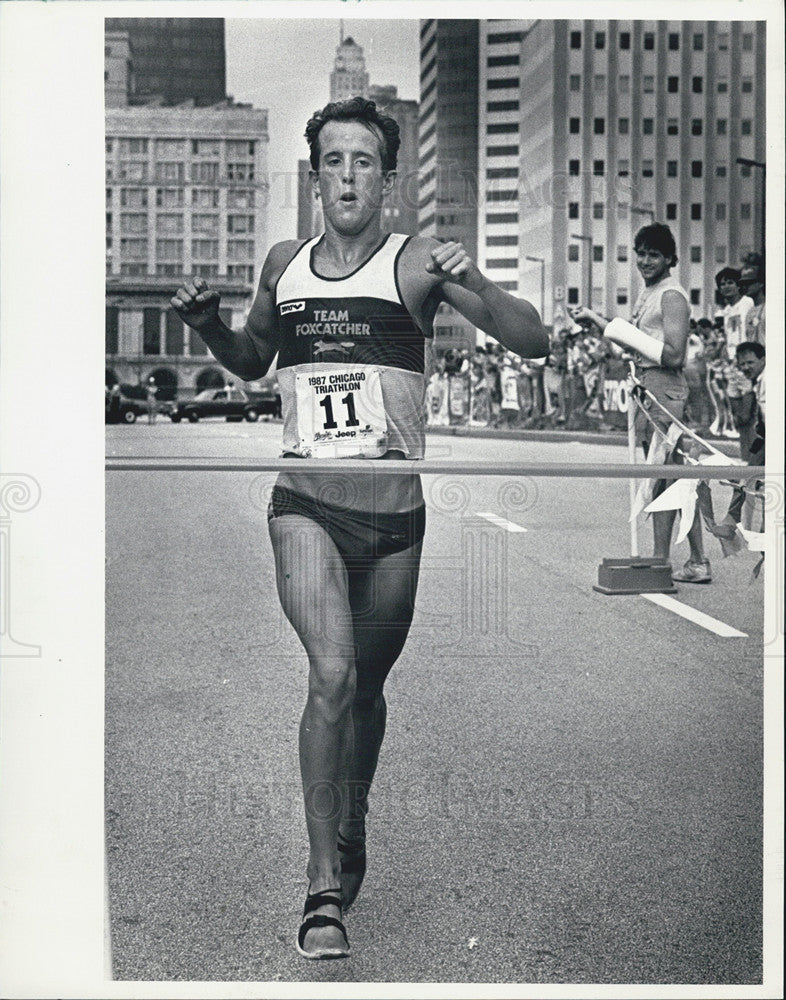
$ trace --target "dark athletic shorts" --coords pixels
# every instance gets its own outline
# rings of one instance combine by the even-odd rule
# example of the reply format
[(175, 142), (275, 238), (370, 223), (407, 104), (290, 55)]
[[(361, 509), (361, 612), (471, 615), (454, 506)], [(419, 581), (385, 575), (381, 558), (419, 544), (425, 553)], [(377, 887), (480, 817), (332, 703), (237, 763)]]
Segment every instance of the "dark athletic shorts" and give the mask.
[(305, 496), (289, 489), (275, 485), (268, 508), (268, 521), (280, 516), (291, 514), (307, 517), (325, 529), (337, 547), (345, 562), (355, 562), (387, 556), (410, 548), (424, 538), (426, 515), (425, 504), (404, 513), (379, 513), (355, 510), (332, 505), (315, 498)]

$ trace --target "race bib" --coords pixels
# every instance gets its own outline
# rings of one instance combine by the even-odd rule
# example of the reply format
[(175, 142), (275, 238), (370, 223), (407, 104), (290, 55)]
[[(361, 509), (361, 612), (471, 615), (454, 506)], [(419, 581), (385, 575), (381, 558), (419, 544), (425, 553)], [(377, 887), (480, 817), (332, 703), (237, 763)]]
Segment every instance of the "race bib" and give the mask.
[(314, 458), (379, 457), (387, 451), (387, 421), (384, 408), (379, 369), (372, 365), (334, 366), (313, 366), (309, 371), (296, 373), (297, 420), (301, 454)]

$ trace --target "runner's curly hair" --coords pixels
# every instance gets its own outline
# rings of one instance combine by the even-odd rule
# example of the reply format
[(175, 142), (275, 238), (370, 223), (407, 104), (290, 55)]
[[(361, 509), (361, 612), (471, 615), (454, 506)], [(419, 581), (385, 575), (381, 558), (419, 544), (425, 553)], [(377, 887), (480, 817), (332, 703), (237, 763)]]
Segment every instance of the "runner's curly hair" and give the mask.
[(322, 109), (316, 111), (306, 125), (305, 135), (310, 148), (310, 163), (313, 170), (318, 170), (320, 153), (319, 142), (319, 135), (325, 124), (330, 121), (358, 121), (379, 138), (382, 156), (382, 169), (386, 172), (396, 169), (398, 151), (400, 144), (399, 126), (394, 118), (378, 111), (375, 102), (358, 96), (339, 102), (331, 102)]

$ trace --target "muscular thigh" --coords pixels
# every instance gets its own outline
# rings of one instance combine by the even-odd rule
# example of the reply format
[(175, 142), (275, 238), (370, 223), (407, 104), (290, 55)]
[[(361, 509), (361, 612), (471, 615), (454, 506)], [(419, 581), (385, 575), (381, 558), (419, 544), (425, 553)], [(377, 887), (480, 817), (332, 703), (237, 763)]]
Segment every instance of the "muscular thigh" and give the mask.
[(347, 572), (338, 549), (324, 528), (304, 516), (287, 514), (272, 519), (268, 524), (275, 560), (278, 595), (283, 609), (310, 657), (353, 657), (352, 619)]
[(407, 549), (373, 561), (366, 566), (351, 569), (348, 579), (356, 655), (358, 693), (377, 692), (402, 650), (411, 625), (418, 583), (422, 541)]

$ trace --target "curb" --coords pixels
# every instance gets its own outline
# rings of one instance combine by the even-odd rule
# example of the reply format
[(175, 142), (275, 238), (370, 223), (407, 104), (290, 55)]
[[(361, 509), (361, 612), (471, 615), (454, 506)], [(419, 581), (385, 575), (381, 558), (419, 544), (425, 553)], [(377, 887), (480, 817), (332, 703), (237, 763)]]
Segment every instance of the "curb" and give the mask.
[[(499, 439), (504, 440), (537, 441), (559, 443), (575, 442), (591, 444), (612, 445), (620, 447), (627, 447), (627, 436), (626, 432), (612, 431), (606, 432), (584, 431), (488, 428), (471, 428), (464, 426), (426, 426), (426, 435)], [(725, 439), (712, 439), (713, 446), (728, 457), (739, 458), (739, 446), (736, 441)]]

